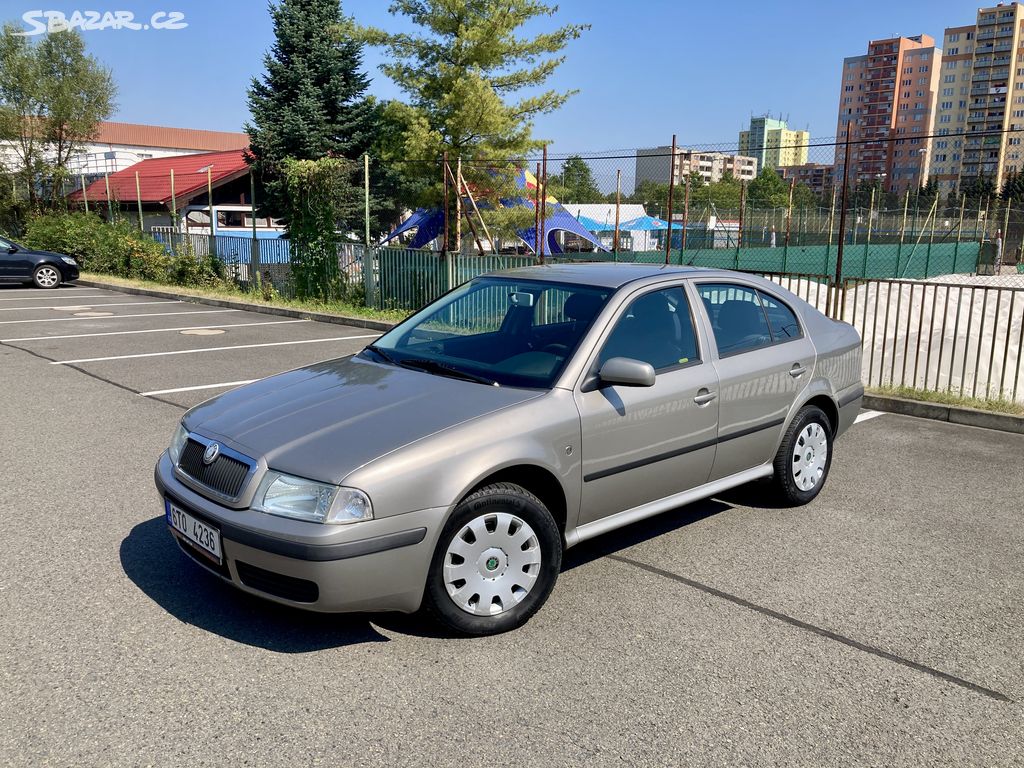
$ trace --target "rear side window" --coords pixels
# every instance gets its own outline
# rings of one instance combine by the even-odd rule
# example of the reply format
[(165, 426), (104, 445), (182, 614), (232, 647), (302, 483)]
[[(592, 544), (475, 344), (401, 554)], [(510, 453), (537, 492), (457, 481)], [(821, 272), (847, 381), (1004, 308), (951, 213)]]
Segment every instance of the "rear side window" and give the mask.
[(729, 355), (766, 346), (772, 343), (772, 337), (759, 294), (756, 290), (743, 286), (731, 284), (701, 283), (696, 287), (710, 318), (720, 356)]
[(767, 294), (759, 291), (759, 296), (765, 311), (774, 341), (779, 342), (802, 337), (802, 332), (798, 320), (791, 309)]

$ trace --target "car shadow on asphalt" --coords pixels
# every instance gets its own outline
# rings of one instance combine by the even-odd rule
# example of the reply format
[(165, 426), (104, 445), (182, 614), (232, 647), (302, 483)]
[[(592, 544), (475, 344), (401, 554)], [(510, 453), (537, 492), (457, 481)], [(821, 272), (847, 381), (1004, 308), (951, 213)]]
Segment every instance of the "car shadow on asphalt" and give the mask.
[(561, 571), (565, 572), (633, 546), (678, 530), (724, 511), (732, 509), (734, 505), (715, 499), (705, 499), (655, 516), (610, 532), (584, 542), (569, 550), (563, 558)]
[[(377, 631), (365, 614), (322, 614), (299, 610), (261, 599), (240, 591), (204, 570), (181, 552), (169, 533), (162, 515), (136, 525), (122, 542), (120, 548), (121, 564), (128, 578), (156, 603), (179, 620), (233, 641), (281, 653), (304, 653), (362, 643), (387, 642), (389, 638)], [(415, 627), (411, 625), (403, 632), (415, 634)]]

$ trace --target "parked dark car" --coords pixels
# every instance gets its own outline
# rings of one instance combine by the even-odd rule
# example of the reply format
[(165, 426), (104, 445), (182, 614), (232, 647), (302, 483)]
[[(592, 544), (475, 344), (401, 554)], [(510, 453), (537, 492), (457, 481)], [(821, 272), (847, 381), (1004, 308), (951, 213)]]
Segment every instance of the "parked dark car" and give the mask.
[(5, 238), (0, 238), (0, 282), (31, 282), (37, 287), (46, 289), (57, 288), (61, 283), (76, 280), (79, 276), (79, 266), (73, 257), (56, 253), (31, 249)]

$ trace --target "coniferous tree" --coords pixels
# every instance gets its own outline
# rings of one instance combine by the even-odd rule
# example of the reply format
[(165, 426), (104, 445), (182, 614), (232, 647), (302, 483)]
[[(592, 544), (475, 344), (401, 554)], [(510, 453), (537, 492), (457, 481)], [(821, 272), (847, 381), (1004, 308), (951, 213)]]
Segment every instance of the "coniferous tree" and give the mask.
[[(283, 0), (270, 8), (275, 33), (275, 43), (264, 59), (266, 71), (262, 77), (253, 79), (249, 92), (249, 105), (253, 120), (245, 126), (251, 140), (248, 159), (258, 181), (257, 204), (262, 213), (279, 216), (288, 210), (287, 189), (283, 175), (284, 159), (315, 160), (326, 157), (343, 157), (355, 161), (371, 148), (376, 105), (365, 95), (369, 81), (361, 71), (362, 47), (357, 40), (337, 36), (336, 30), (344, 19), (339, 0)], [(339, 226), (360, 230), (361, 217), (356, 195), (344, 195), (340, 197), (354, 202), (340, 213)], [(358, 178), (352, 178), (351, 183), (358, 186)]]

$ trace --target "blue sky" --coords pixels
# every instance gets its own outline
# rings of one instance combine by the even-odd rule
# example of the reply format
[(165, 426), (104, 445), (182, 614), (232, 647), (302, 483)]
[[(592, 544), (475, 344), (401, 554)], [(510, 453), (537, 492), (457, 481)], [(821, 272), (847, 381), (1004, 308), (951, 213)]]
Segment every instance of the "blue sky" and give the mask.
[[(552, 80), (552, 87), (581, 91), (560, 112), (537, 119), (535, 135), (551, 140), (553, 152), (596, 151), (666, 144), (676, 132), (681, 144), (732, 143), (752, 112), (789, 115), (791, 127), (809, 129), (817, 138), (834, 134), (841, 58), (865, 52), (867, 39), (925, 33), (940, 39), (942, 28), (971, 22), (978, 4), (960, 0), (863, 0), (852, 13), (850, 4), (834, 0), (735, 0), (728, 4), (674, 0), (563, 0), (553, 23), (590, 23), (593, 28), (566, 50), (567, 61)], [(181, 11), (188, 25), (184, 30), (105, 30), (84, 32), (90, 51), (112, 68), (119, 87), (117, 119), (131, 122), (238, 131), (247, 118), (246, 91), (250, 78), (262, 71), (262, 56), (272, 42), (272, 27), (262, 0), (163, 0), (158, 3), (123, 0), (83, 3), (0, 0), (0, 18), (25, 26), (21, 15), (33, 9), (58, 10), (69, 16), (74, 10), (131, 11), (141, 24), (158, 11)], [(364, 24), (401, 25), (387, 13), (388, 0), (346, 0), (343, 10)], [(398, 90), (377, 69), (381, 54), (367, 50), (366, 63), (373, 80), (370, 91), (381, 98), (398, 97)]]

